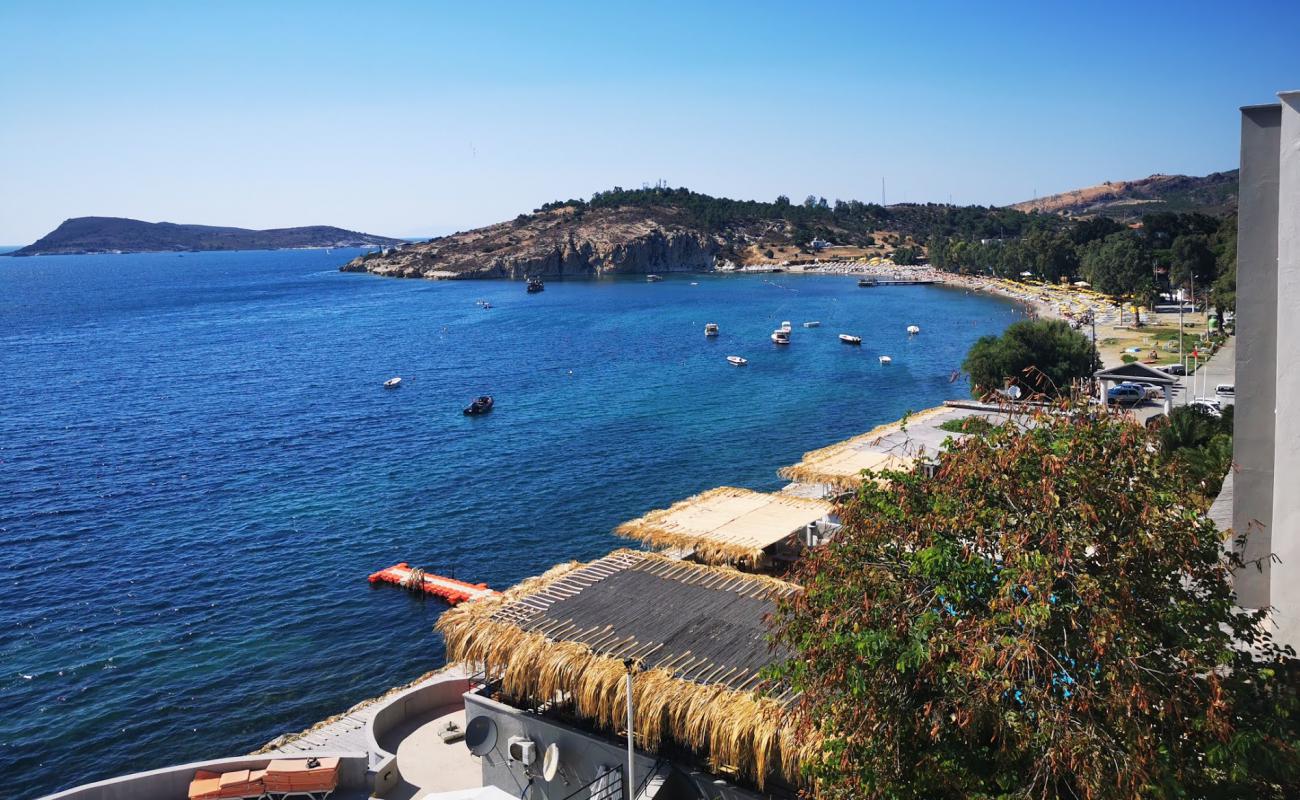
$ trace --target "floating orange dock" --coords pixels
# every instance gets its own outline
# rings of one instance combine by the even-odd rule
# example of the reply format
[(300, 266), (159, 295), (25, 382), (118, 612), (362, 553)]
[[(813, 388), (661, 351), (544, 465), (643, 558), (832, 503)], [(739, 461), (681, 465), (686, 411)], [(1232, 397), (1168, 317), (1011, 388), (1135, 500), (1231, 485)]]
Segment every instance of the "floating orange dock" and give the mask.
[(483, 583), (472, 584), (454, 579), (430, 574), (419, 568), (412, 568), (406, 561), (369, 575), (369, 584), (387, 583), (403, 587), (411, 591), (437, 596), (453, 605), (464, 601), (499, 594)]

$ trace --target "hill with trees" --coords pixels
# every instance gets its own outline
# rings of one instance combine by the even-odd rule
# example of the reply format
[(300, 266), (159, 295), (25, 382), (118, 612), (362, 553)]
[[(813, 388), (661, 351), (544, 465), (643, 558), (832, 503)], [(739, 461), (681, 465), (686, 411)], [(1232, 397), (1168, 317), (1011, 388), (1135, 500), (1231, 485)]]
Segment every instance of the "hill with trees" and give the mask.
[(1010, 207), (1021, 211), (1073, 215), (1105, 215), (1121, 221), (1133, 221), (1151, 212), (1196, 212), (1218, 215), (1235, 213), (1237, 205), (1238, 170), (1232, 170), (1201, 176), (1155, 174), (1143, 179), (1128, 181), (1109, 181), (1102, 184), (1060, 193), (1015, 204)]
[(57, 255), (121, 252), (261, 250), (314, 247), (393, 246), (406, 243), (401, 240), (352, 231), (330, 226), (315, 226), (260, 230), (163, 222), (153, 223), (133, 219), (110, 217), (81, 217), (66, 220), (54, 230), (34, 243), (9, 254), (14, 256)]

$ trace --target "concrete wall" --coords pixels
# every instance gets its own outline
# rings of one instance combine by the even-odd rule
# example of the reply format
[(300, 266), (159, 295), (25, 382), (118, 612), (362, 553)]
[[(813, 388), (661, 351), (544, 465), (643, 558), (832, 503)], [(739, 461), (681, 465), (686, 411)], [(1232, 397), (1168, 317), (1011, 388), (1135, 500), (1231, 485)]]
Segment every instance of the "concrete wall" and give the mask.
[(1248, 568), (1234, 577), (1238, 603), (1252, 609), (1271, 605), (1271, 568), (1267, 557), (1272, 550), (1272, 513), (1274, 474), (1274, 426), (1277, 319), (1277, 249), (1279, 136), (1282, 111), (1276, 105), (1242, 108), (1236, 330), (1236, 406), (1234, 422), (1234, 496), (1232, 524), (1235, 533), (1249, 536), (1241, 554), (1247, 561), (1257, 561), (1263, 569)]
[(424, 716), (437, 709), (462, 706), (462, 695), (471, 688), (470, 680), (458, 674), (434, 680), (406, 691), (394, 697), (375, 713), (367, 727), (367, 734), (373, 767), (382, 759), (395, 754), (398, 742), (389, 740), (391, 732), (401, 727), (410, 720)]
[[(185, 764), (147, 772), (136, 773), (82, 786), (49, 796), (43, 800), (182, 800), (188, 796), (188, 788), (196, 770), (203, 769), (216, 772), (235, 771), (243, 769), (262, 769), (271, 761), (285, 756), (240, 757)], [(340, 789), (353, 789), (350, 796), (361, 797), (367, 796), (367, 757), (363, 754), (312, 754), (318, 757), (340, 755)]]
[(1274, 444), (1274, 486), (1272, 512), (1272, 547), (1280, 562), (1273, 567), (1271, 585), (1278, 641), (1300, 648), (1300, 312), (1300, 145), (1300, 92), (1281, 93), (1281, 121), (1278, 174), (1277, 279), (1275, 288), (1278, 313), (1276, 339), (1276, 404)]
[[(627, 757), (626, 746), (576, 728), (529, 714), (479, 695), (472, 694), (465, 697), (467, 721), (479, 716), (491, 716), (497, 727), (497, 742), (494, 750), (482, 758), (484, 785), (491, 785), (518, 797), (528, 783), (527, 771), (520, 765), (510, 763), (507, 757), (507, 742), (511, 736), (521, 736), (536, 742), (538, 759), (532, 770), (538, 777), (528, 798), (532, 800), (562, 800), (597, 777), (602, 766), (625, 767)], [(676, 800), (713, 799), (722, 800), (759, 800), (760, 796), (700, 773), (678, 771), (673, 775), (671, 793), (666, 790), (659, 796)], [(563, 770), (551, 783), (540, 779), (541, 755), (552, 742), (559, 745)], [(635, 784), (640, 785), (648, 774), (654, 770), (657, 760), (655, 756), (637, 751), (635, 758)], [(578, 795), (574, 800), (588, 800), (585, 792)]]

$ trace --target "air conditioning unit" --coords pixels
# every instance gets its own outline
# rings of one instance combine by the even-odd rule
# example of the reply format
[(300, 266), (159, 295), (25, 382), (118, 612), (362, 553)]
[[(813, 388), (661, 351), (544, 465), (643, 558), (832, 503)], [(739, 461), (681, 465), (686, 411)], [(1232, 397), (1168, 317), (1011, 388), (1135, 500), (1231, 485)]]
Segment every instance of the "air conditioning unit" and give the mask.
[(520, 737), (511, 737), (508, 741), (508, 757), (513, 762), (519, 762), (525, 766), (529, 766), (533, 764), (536, 757), (536, 746), (533, 741)]

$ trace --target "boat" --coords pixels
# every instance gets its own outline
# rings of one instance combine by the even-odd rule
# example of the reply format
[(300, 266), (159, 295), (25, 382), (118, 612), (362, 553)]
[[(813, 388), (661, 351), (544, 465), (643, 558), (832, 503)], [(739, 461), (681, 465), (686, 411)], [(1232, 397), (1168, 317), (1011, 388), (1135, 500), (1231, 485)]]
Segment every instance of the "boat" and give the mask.
[(883, 365), (892, 363), (891, 357), (887, 355), (880, 355), (879, 358), (879, 362)]
[(486, 301), (484, 301), (481, 306), (484, 310), (493, 308), (492, 307), (491, 303)]
[(735, 366), (746, 366), (748, 363), (747, 359), (742, 357), (733, 355), (734, 356), (727, 356), (726, 360), (731, 364)]
[(719, 329), (717, 324), (711, 322), (704, 325), (704, 333), (706, 337), (713, 337), (719, 335)]
[(483, 395), (478, 397), (468, 406), (464, 408), (463, 415), (482, 415), (492, 410), (494, 403), (492, 396)]
[(400, 377), (393, 377), (387, 380), (383, 384), (384, 388), (391, 389), (399, 387), (403, 379)]
[(693, 286), (697, 286), (700, 284), (697, 282), (690, 282), (690, 285)]
[(859, 336), (848, 334), (839, 334), (839, 339), (842, 343), (854, 345), (861, 345), (861, 339)]
[(907, 333), (910, 335), (915, 335), (920, 333), (920, 327), (916, 325), (909, 325), (907, 328)]
[(788, 333), (792, 332), (792, 327), (791, 322), (787, 320), (781, 323), (780, 329)]
[(664, 280), (661, 276), (654, 274), (648, 274), (646, 277), (647, 282), (656, 282)]
[(808, 328), (813, 328), (820, 327), (821, 324), (820, 321), (807, 321), (803, 323), (803, 327)]
[(544, 290), (544, 282), (538, 278), (527, 278), (526, 293), (537, 293)]
[(790, 342), (790, 331), (783, 329), (776, 329), (771, 335), (772, 342), (779, 345), (788, 345)]
[(863, 278), (858, 280), (857, 285), (862, 288), (873, 287), (878, 286), (878, 281), (873, 278)]

